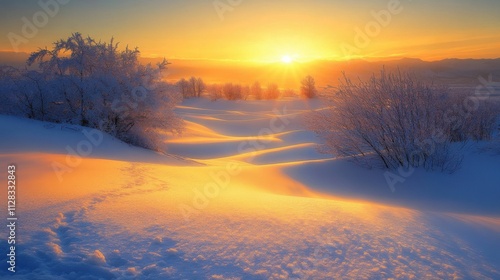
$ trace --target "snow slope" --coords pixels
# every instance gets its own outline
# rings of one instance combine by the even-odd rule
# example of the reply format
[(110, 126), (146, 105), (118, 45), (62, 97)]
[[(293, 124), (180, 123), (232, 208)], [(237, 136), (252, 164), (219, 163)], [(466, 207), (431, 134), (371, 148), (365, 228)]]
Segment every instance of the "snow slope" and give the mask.
[[(0, 116), (0, 131), (9, 131), (9, 136), (0, 138), (0, 161), (4, 170), (9, 163), (17, 164), (19, 212), (18, 270), (14, 279), (364, 279), (500, 279), (500, 211), (496, 202), (500, 198), (497, 172), (500, 162), (498, 156), (476, 153), (470, 147), (462, 170), (452, 175), (417, 172), (398, 185), (394, 194), (388, 186), (381, 170), (365, 170), (339, 159), (332, 159), (315, 151), (316, 136), (304, 130), (303, 116), (310, 110), (322, 106), (316, 101), (288, 100), (272, 102), (260, 101), (233, 102), (197, 100), (186, 100), (177, 110), (189, 122), (183, 137), (172, 136), (166, 140), (171, 156), (158, 154), (128, 146), (107, 136), (76, 164), (68, 165), (67, 146), (74, 147), (87, 139), (78, 127), (67, 129), (45, 123)], [(54, 171), (54, 163), (67, 165), (64, 173)], [(0, 277), (11, 273), (5, 269), (0, 270)], [(6, 239), (1, 235), (0, 244), (6, 244)], [(3, 191), (0, 199), (7, 200)]]
[(139, 161), (163, 163), (178, 164), (188, 164), (182, 163), (183, 159), (170, 155), (164, 155), (148, 150), (129, 145), (107, 134), (97, 130), (74, 125), (49, 123), (34, 120), (24, 119), (12, 116), (6, 116), (0, 115), (0, 127), (4, 134), (0, 143), (0, 153), (32, 153), (41, 152), (43, 153), (73, 155), (80, 157), (85, 157), (114, 159), (128, 161)]

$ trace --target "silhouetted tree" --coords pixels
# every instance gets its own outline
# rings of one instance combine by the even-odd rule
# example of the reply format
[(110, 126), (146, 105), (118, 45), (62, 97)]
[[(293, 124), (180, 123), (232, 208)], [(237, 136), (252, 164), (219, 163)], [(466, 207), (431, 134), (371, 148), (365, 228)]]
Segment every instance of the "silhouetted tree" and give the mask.
[(267, 87), (264, 98), (269, 100), (274, 99), (278, 99), (280, 96), (280, 91), (278, 85), (274, 83), (272, 83), (267, 86)]
[(311, 76), (306, 76), (301, 82), (301, 94), (305, 97), (309, 98), (313, 98), (316, 96), (317, 92), (314, 78)]

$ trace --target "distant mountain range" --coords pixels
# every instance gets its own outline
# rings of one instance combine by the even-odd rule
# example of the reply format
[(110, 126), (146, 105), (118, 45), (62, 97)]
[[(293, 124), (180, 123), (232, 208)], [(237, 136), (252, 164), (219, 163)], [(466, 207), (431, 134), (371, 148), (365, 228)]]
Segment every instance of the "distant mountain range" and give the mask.
[[(288, 65), (279, 62), (273, 63), (263, 63), (232, 61), (204, 60), (187, 60), (179, 59), (169, 60), (171, 64), (165, 76), (166, 80), (175, 81), (181, 78), (193, 76), (201, 77), (208, 83), (221, 83), (228, 82), (248, 84), (258, 81), (265, 85), (272, 82), (284, 88), (297, 88), (303, 76), (312, 75), (320, 86), (336, 86), (344, 73), (349, 77), (355, 79), (366, 79), (374, 74), (378, 74), (383, 67), (389, 71), (399, 70), (413, 72), (420, 77), (437, 83), (472, 86), (479, 84), (479, 77), (487, 78), (491, 75), (493, 81), (500, 82), (500, 58), (496, 59), (447, 59), (431, 62), (413, 58), (403, 58), (390, 60), (385, 59), (378, 61), (355, 60), (343, 61), (321, 60), (306, 62), (298, 62)], [(25, 66), (25, 62), (29, 55), (28, 53), (0, 52), (0, 65), (9, 65), (20, 68)], [(158, 63), (164, 58), (141, 58), (142, 63)]]

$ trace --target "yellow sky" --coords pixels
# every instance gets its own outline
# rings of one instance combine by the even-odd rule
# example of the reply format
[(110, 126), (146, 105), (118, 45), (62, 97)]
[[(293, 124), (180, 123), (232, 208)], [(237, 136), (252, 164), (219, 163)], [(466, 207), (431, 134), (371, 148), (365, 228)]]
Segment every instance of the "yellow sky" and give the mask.
[[(16, 50), (30, 52), (76, 32), (99, 39), (108, 40), (113, 36), (124, 45), (137, 46), (145, 57), (163, 56), (173, 59), (199, 59), (265, 61), (277, 61), (287, 55), (296, 60), (333, 59), (395, 57), (412, 57), (430, 60), (452, 57), (463, 58), (500, 58), (500, 0), (444, 0), (440, 1), (422, 0), (418, 1), (402, 0), (363, 0), (357, 1), (317, 0), (313, 1), (291, 0), (211, 0), (135, 1), (131, 0), (89, 1), (48, 0), (44, 1), (12, 1), (2, 4), (5, 8), (0, 11), (1, 25), (0, 49), (6, 51)], [(36, 3), (53, 3), (45, 8)], [(25, 27), (31, 23), (35, 30)]]

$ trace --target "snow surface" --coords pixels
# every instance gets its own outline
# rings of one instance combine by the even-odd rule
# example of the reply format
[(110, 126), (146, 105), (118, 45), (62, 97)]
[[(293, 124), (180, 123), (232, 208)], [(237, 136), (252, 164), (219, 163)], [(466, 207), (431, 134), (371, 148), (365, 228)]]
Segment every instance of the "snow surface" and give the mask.
[[(391, 191), (381, 170), (365, 170), (342, 159), (333, 159), (316, 151), (317, 137), (304, 129), (304, 116), (311, 110), (322, 107), (318, 100), (246, 101), (231, 102), (195, 99), (186, 101), (176, 109), (188, 122), (183, 136), (170, 136), (166, 141), (170, 155), (164, 155), (126, 145), (108, 135), (86, 156), (78, 160), (68, 150), (88, 140), (80, 127), (46, 123), (0, 115), (0, 161), (4, 170), (9, 163), (17, 164), (18, 188), (18, 268), (14, 279), (347, 279), (500, 279), (500, 183), (498, 154), (478, 153), (473, 145), (467, 148), (463, 168), (454, 174), (427, 173), (417, 170)], [(4, 253), (0, 277), (12, 274), (6, 270)], [(7, 244), (5, 231), (0, 237), (0, 244)], [(56, 173), (53, 166), (67, 167)], [(6, 193), (1, 191), (1, 201), (6, 201)], [(7, 216), (2, 206), (2, 217)]]

